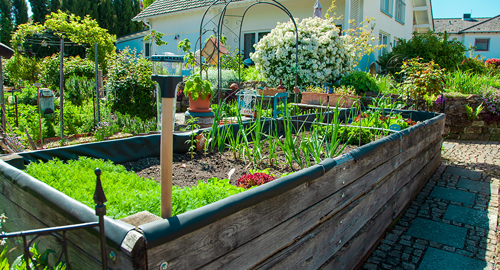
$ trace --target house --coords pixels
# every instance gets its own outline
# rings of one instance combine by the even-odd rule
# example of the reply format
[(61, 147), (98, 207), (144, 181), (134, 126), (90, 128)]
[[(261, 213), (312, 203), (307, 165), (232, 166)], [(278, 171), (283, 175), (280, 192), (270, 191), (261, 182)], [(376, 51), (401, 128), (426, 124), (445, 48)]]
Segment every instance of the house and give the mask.
[[(206, 32), (199, 40), (201, 19), (213, 0), (157, 0), (132, 19), (136, 21), (142, 21), (156, 31), (164, 33), (163, 39), (170, 44), (159, 47), (153, 45), (151, 49), (152, 54), (161, 54), (165, 52), (171, 52), (177, 54), (184, 54), (176, 48), (179, 41), (188, 38), (194, 45), (197, 40), (196, 50), (200, 48), (200, 40), (203, 44), (207, 38), (214, 33), (212, 29), (217, 29), (220, 15), (225, 3), (229, 3), (223, 23), (223, 33), (227, 38), (227, 44), (230, 49), (241, 48), (246, 59), (253, 50), (253, 45), (274, 28), (278, 22), (285, 22), (290, 19), (285, 13), (275, 6), (267, 4), (257, 4), (245, 11), (248, 7), (257, 2), (253, 0), (242, 0), (220, 1), (208, 11), (201, 27)], [(352, 19), (358, 24), (368, 17), (372, 17), (376, 19), (370, 26), (375, 36), (379, 37), (381, 43), (386, 45), (390, 49), (400, 39), (410, 39), (414, 31), (423, 32), (432, 29), (432, 12), (430, 0), (337, 0), (335, 3), (337, 7), (337, 15), (343, 15), (343, 20), (337, 22), (337, 26), (343, 30), (352, 27), (347, 22)], [(300, 20), (312, 16), (316, 0), (283, 0), (278, 1), (289, 10), (294, 17)], [(320, 0), (324, 14), (331, 4), (332, 0)], [(380, 52), (376, 52), (369, 61), (373, 61)], [(240, 37), (240, 24), (241, 26), (241, 40)]]
[(463, 14), (463, 18), (452, 18), (434, 19), (435, 32), (448, 33), (452, 38), (456, 38), (462, 42), (466, 47), (475, 46), (475, 53), (487, 59), (496, 58), (500, 58), (500, 15), (489, 18), (472, 18), (470, 14)]
[(150, 30), (144, 30), (142, 31), (136, 32), (128, 35), (122, 36), (117, 38), (115, 43), (116, 49), (120, 51), (121, 50), (125, 49), (127, 47), (132, 50), (136, 49), (136, 53), (141, 53), (145, 56), (147, 57), (151, 54), (149, 50), (150, 48), (149, 44), (144, 42), (143, 40), (145, 36), (149, 34)]

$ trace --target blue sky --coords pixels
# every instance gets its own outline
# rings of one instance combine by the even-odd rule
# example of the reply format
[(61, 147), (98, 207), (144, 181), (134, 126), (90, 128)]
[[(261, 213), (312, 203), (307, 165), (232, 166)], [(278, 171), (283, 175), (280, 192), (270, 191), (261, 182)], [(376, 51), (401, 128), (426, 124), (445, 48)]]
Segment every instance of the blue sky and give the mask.
[(500, 14), (500, 0), (431, 0), (432, 5), (433, 17), (436, 18), (461, 18), (464, 13), (471, 13), (473, 17), (493, 17)]

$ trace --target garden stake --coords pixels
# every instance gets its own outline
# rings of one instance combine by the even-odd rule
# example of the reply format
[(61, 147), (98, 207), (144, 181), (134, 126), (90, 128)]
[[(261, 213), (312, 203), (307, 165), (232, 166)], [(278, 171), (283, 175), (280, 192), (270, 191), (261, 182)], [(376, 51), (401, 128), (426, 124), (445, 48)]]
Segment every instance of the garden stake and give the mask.
[(160, 92), (162, 99), (162, 109), (161, 132), (160, 166), (161, 170), (161, 217), (165, 219), (172, 216), (172, 177), (173, 169), (172, 171), (173, 151), (173, 129), (174, 121), (173, 123), (174, 98), (176, 95), (176, 85), (182, 81), (182, 76), (153, 75), (151, 80), (158, 82)]

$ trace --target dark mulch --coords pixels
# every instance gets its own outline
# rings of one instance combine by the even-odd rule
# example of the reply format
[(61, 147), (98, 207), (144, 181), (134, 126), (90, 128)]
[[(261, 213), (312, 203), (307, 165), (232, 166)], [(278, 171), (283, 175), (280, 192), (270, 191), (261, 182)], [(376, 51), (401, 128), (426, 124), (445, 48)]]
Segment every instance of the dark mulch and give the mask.
[[(235, 186), (237, 179), (246, 174), (248, 174), (250, 169), (254, 169), (254, 163), (239, 160), (234, 158), (232, 152), (227, 151), (222, 153), (206, 154), (202, 152), (198, 152), (191, 158), (190, 154), (174, 154), (173, 159), (173, 184), (181, 187), (192, 186), (196, 185), (198, 180), (205, 180), (214, 177), (221, 179), (227, 179), (231, 169), (235, 169), (229, 181)], [(123, 164), (128, 170), (135, 171), (137, 175), (146, 178), (153, 178), (160, 183), (160, 157), (150, 157)], [(267, 159), (262, 163), (257, 166), (257, 169), (263, 169), (270, 168), (270, 173), (274, 174), (276, 178), (280, 177), (282, 173), (300, 170), (299, 166), (292, 168), (286, 165), (283, 153), (278, 153), (278, 165), (270, 166)], [(342, 153), (346, 153), (357, 147), (348, 145)], [(311, 159), (311, 165), (315, 163)]]

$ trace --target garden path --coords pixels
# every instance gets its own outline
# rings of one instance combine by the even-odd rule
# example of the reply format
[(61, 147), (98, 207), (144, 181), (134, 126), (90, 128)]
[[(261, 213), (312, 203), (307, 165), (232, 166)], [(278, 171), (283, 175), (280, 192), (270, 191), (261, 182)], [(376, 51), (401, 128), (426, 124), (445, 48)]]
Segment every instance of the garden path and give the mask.
[(457, 270), (500, 269), (500, 257), (497, 228), (498, 224), (500, 165), (500, 142), (456, 141), (444, 141), (442, 151), (442, 164), (419, 194), (391, 229), (387, 231), (385, 236), (360, 269), (417, 269), (421, 270), (432, 269), (446, 270), (451, 269)]

